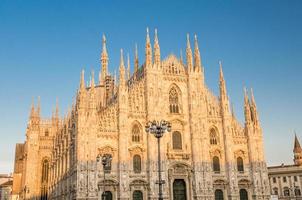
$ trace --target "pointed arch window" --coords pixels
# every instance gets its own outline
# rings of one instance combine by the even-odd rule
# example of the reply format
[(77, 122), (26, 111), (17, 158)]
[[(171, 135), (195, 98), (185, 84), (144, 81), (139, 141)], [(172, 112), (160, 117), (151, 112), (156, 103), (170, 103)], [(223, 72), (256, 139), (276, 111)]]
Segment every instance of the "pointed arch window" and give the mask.
[(172, 87), (169, 92), (169, 103), (170, 113), (180, 113), (180, 102), (179, 95), (175, 87)]
[(286, 196), (290, 196), (290, 192), (288, 187), (284, 187), (283, 190), (283, 195)]
[(136, 124), (135, 124), (132, 129), (132, 142), (136, 142), (137, 143), (141, 142), (141, 138), (142, 140), (141, 135), (141, 134), (139, 126)]
[(173, 148), (173, 149), (180, 150), (182, 149), (182, 137), (180, 132), (177, 131), (173, 132), (172, 136)]
[(47, 200), (48, 193), (47, 188), (48, 184), (49, 168), (49, 163), (48, 159), (44, 159), (42, 162), (42, 166), (41, 183), (41, 195), (40, 199), (43, 200)]
[(218, 157), (216, 156), (214, 156), (213, 159), (213, 171), (216, 173), (220, 173), (220, 161)]
[(141, 156), (139, 155), (134, 155), (133, 158), (133, 167), (134, 173), (141, 173)]
[(218, 143), (218, 135), (215, 129), (213, 127), (210, 131), (210, 144), (213, 145), (217, 145)]
[(238, 157), (237, 160), (237, 170), (240, 172), (244, 172), (244, 163), (242, 157)]
[(49, 161), (45, 159), (44, 161), (43, 159), (42, 166), (42, 177), (41, 175), (42, 179), (42, 183), (47, 183), (48, 179), (49, 162)]

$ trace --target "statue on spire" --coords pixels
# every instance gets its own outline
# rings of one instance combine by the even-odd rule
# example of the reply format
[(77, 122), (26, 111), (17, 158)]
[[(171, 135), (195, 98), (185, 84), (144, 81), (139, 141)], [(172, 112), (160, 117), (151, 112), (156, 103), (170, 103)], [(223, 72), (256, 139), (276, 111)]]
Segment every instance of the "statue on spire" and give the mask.
[(199, 50), (197, 38), (196, 33), (194, 36), (194, 71), (198, 72), (201, 71), (201, 59)]
[(145, 60), (146, 66), (147, 68), (151, 66), (152, 66), (152, 50), (151, 46), (149, 33), (149, 29), (147, 28), (146, 44), (145, 48), (145, 52), (146, 62)]
[(258, 115), (257, 108), (254, 96), (253, 90), (251, 87), (251, 111), (252, 119), (254, 123), (254, 125), (258, 126), (259, 124), (259, 119)]
[(119, 50), (121, 51), (120, 61), (119, 72), (120, 77), (119, 78), (119, 84), (121, 85), (125, 84), (125, 69), (124, 62), (123, 53), (123, 49)]
[(244, 88), (244, 108), (245, 120), (245, 124), (247, 125), (251, 123), (251, 112), (249, 100), (246, 88)]
[(157, 67), (161, 66), (160, 65), (160, 49), (157, 33), (157, 29), (155, 29), (154, 45), (154, 62)]
[(106, 76), (107, 76), (108, 70), (108, 62), (109, 60), (107, 51), (106, 42), (106, 38), (104, 34), (103, 33), (102, 40), (102, 45), (101, 60), (100, 58), (101, 62), (101, 67), (102, 65), (101, 73), (99, 77), (99, 82), (103, 84), (104, 84)]
[(192, 52), (190, 44), (189, 34), (187, 34), (187, 42), (186, 55), (187, 63), (188, 71), (189, 73), (193, 71), (193, 65)]

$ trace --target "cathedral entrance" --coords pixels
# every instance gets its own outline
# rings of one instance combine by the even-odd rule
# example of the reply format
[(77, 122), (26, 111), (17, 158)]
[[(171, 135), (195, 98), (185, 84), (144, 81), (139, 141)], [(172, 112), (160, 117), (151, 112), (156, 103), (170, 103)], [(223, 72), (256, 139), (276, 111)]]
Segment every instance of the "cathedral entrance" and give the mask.
[(139, 190), (135, 190), (133, 193), (133, 200), (143, 200), (143, 193)]
[(240, 189), (240, 200), (248, 200), (248, 194), (246, 190), (244, 189)]
[(215, 200), (223, 200), (224, 199), (223, 196), (223, 191), (220, 189), (216, 189), (215, 192)]
[(112, 197), (112, 193), (109, 191), (105, 191), (105, 198), (106, 196), (105, 200), (112, 200), (113, 198)]
[(184, 180), (182, 179), (175, 179), (173, 183), (173, 200), (185, 200), (187, 199), (186, 194), (186, 184)]

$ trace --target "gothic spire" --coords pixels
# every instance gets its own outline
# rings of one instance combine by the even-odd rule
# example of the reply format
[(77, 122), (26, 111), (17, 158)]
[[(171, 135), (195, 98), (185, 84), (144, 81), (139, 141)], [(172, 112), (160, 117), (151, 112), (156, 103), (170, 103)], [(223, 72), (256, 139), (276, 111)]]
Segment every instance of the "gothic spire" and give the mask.
[(99, 78), (100, 79), (99, 81), (101, 84), (102, 80), (104, 82), (108, 72), (108, 60), (109, 60), (107, 51), (106, 42), (106, 38), (104, 34), (103, 33), (102, 42), (102, 47), (101, 60), (102, 70), (101, 74)]
[(131, 79), (130, 78), (130, 61), (129, 52), (127, 55), (127, 80)]
[(253, 90), (251, 87), (251, 101), (252, 105), (256, 107), (256, 104), (254, 96)]
[(40, 96), (38, 96), (38, 100), (37, 111), (37, 116), (40, 117), (41, 107), (41, 103)]
[(295, 132), (294, 145), (294, 152), (302, 152), (300, 144), (296, 134)]
[(220, 97), (223, 98), (227, 98), (226, 86), (224, 76), (223, 74), (222, 63), (223, 62), (219, 61), (220, 73), (219, 84), (220, 82)]
[(33, 118), (35, 115), (35, 107), (34, 102), (34, 98), (33, 96), (32, 101), (30, 113), (30, 118)]
[(124, 62), (123, 53), (123, 49), (121, 49), (120, 63), (119, 72), (120, 77), (119, 78), (119, 83), (120, 85), (124, 84), (125, 80), (125, 69)]
[(84, 70), (81, 71), (80, 85), (80, 91), (84, 91), (85, 89), (85, 81), (84, 74)]
[(251, 87), (251, 109), (254, 123), (256, 124), (254, 125), (258, 125), (259, 123), (259, 119), (258, 115), (257, 108), (254, 96), (253, 90)]
[(147, 28), (146, 44), (145, 49), (146, 63), (146, 67), (148, 67), (152, 65), (152, 50), (151, 46), (149, 33), (149, 29)]
[(245, 123), (248, 124), (251, 122), (251, 112), (250, 105), (247, 92), (246, 88), (244, 88), (244, 107), (245, 119)]
[(186, 56), (187, 62), (188, 72), (192, 72), (193, 65), (192, 52), (190, 44), (189, 34), (187, 34), (187, 41)]
[(198, 44), (197, 37), (195, 34), (194, 38), (194, 42), (195, 40), (194, 45), (194, 71), (202, 71), (200, 70), (201, 68), (201, 60)]
[(160, 49), (157, 33), (157, 29), (155, 29), (154, 45), (154, 61), (157, 67), (158, 66), (160, 65)]
[(138, 48), (136, 43), (135, 48), (135, 53), (134, 68), (134, 73), (136, 73), (137, 72), (139, 67), (138, 54)]
[(222, 109), (223, 114), (230, 114), (229, 112), (230, 108), (229, 104), (229, 100), (226, 89), (226, 86), (223, 74), (222, 65), (221, 61), (219, 61), (220, 71), (219, 85), (220, 93), (220, 98)]

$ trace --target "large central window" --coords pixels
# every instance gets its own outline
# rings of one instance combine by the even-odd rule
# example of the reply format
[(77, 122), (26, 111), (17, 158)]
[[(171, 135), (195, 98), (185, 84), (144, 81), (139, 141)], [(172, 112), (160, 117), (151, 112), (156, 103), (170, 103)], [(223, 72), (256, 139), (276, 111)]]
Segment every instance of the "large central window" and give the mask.
[(175, 87), (172, 87), (169, 92), (169, 101), (170, 113), (180, 113), (180, 107), (179, 102), (180, 104), (179, 99), (179, 95)]
[(132, 129), (132, 142), (139, 143), (141, 140), (141, 135), (139, 127), (137, 124), (135, 124)]

